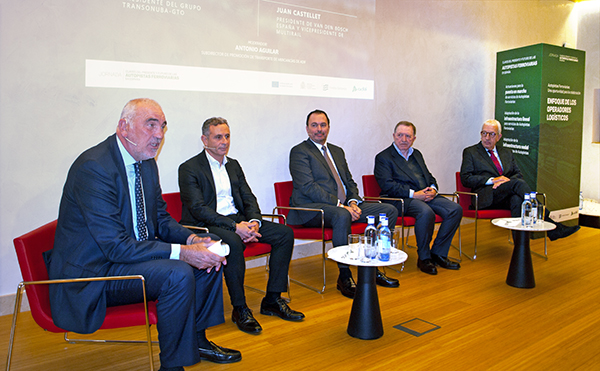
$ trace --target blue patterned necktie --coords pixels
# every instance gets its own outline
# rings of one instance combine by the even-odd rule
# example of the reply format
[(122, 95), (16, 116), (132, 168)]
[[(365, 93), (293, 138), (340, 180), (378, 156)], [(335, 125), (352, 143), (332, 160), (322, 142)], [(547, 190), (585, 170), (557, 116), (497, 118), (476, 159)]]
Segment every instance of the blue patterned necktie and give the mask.
[(140, 162), (134, 163), (135, 175), (135, 193), (136, 207), (137, 221), (138, 237), (138, 241), (143, 241), (148, 239), (147, 228), (146, 224), (145, 211), (144, 201), (142, 188), (140, 166)]

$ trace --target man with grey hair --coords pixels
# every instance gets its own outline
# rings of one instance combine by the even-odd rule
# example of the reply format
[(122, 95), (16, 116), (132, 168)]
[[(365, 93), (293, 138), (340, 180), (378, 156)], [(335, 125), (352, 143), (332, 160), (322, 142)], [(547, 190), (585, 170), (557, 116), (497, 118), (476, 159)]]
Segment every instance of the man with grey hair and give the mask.
[[(501, 130), (501, 124), (496, 120), (491, 119), (484, 122), (480, 134), (482, 139), (479, 143), (464, 149), (460, 173), (462, 184), (478, 194), (479, 210), (488, 209), (510, 209), (512, 217), (519, 217), (521, 213), (521, 205), (524, 199), (524, 195), (532, 191), (530, 186), (526, 183), (511, 151), (497, 144), (502, 137)], [(579, 226), (572, 226), (568, 227), (560, 223), (554, 223), (558, 226), (554, 230), (547, 232), (548, 237), (552, 240), (569, 236), (579, 230)], [(549, 209), (546, 209), (545, 220), (553, 222), (549, 217)]]
[[(241, 361), (241, 352), (217, 346), (206, 339), (205, 328), (223, 323), (222, 280), (220, 269), (226, 263), (226, 259), (206, 249), (211, 243), (211, 236), (199, 236), (182, 227), (167, 213), (160, 186), (157, 166), (154, 158), (163, 140), (167, 122), (159, 103), (149, 99), (136, 99), (127, 103), (122, 112), (115, 134), (96, 146), (82, 153), (70, 168), (61, 200), (54, 246), (45, 256), (50, 279), (134, 275), (144, 275), (148, 300), (156, 301), (158, 321), (157, 325), (162, 371), (183, 371), (183, 367), (198, 363), (202, 359), (223, 363)], [(63, 329), (80, 333), (94, 333), (103, 323), (107, 307), (143, 302), (142, 290), (138, 281), (123, 280), (95, 283), (50, 285), (50, 299), (53, 321)]]
[(214, 116), (203, 123), (201, 139), (205, 149), (199, 154), (183, 163), (179, 169), (179, 182), (181, 198), (183, 203), (182, 224), (209, 228), (210, 232), (220, 236), (231, 248), (224, 274), (233, 308), (232, 319), (241, 331), (253, 334), (261, 333), (262, 328), (247, 305), (244, 290), (245, 261), (244, 256), (245, 244), (251, 242), (263, 242), (271, 245), (271, 253), (269, 261), (269, 276), (266, 295), (262, 301), (260, 310), (261, 314), (274, 315), (288, 321), (300, 321), (305, 317), (302, 313), (292, 310), (280, 295), (282, 291), (287, 291), (288, 273), (294, 242), (293, 231), (288, 226), (263, 220), (257, 200), (246, 181), (245, 176), (238, 161), (226, 156), (230, 147), (230, 130), (227, 120)]
[[(415, 217), (415, 233), (419, 257), (417, 265), (422, 272), (433, 275), (437, 274), (437, 266), (447, 269), (455, 270), (460, 269), (460, 263), (448, 259), (448, 252), (453, 238), (462, 218), (462, 208), (456, 203), (438, 194), (438, 186), (435, 177), (429, 172), (422, 154), (418, 149), (413, 148), (413, 144), (416, 139), (416, 128), (413, 123), (406, 121), (400, 121), (395, 127), (392, 135), (393, 143), (387, 148), (378, 154), (375, 159), (374, 174), (381, 189), (381, 196), (395, 198), (402, 198), (404, 202), (396, 201), (385, 201), (391, 203), (400, 211), (404, 206), (404, 215)], [(434, 231), (436, 215), (440, 215), (443, 220), (432, 246), (430, 247)]]

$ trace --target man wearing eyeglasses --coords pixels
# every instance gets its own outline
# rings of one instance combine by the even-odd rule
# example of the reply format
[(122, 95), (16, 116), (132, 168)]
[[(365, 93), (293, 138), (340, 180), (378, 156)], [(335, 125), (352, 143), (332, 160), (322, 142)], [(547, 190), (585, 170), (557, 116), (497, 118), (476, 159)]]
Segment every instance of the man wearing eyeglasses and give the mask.
[[(516, 163), (511, 150), (496, 145), (502, 137), (500, 122), (492, 119), (484, 122), (481, 132), (481, 141), (477, 144), (464, 149), (461, 170), (461, 178), (462, 184), (478, 194), (478, 201), (479, 209), (510, 209), (512, 217), (519, 217), (521, 213), (521, 206), (525, 193), (530, 193), (531, 189), (524, 179)], [(547, 233), (550, 240), (566, 237), (576, 232), (580, 226), (568, 227), (556, 222), (557, 228)], [(546, 208), (545, 220), (550, 221), (549, 212)]]

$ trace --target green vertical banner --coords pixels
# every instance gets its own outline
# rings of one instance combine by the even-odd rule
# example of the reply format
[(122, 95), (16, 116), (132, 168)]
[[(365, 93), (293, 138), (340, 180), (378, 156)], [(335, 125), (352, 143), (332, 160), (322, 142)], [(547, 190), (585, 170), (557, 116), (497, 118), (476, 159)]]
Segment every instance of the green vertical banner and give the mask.
[(585, 68), (585, 52), (547, 44), (537, 44), (529, 46), (497, 53), (496, 90), (496, 104), (495, 117), (502, 125), (502, 145), (512, 150), (516, 160), (528, 184), (534, 189), (547, 195), (547, 206), (552, 210), (558, 210), (553, 216), (556, 221), (577, 218), (581, 165), (583, 104)]

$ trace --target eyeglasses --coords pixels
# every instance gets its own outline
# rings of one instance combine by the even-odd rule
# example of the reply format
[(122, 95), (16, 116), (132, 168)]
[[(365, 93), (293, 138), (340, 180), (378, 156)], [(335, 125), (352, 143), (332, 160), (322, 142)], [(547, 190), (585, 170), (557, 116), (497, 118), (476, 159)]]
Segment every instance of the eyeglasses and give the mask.
[(482, 137), (486, 138), (484, 137), (490, 136), (491, 138), (495, 138), (497, 134), (494, 132), (490, 132), (482, 131), (480, 132), (481, 136)]

